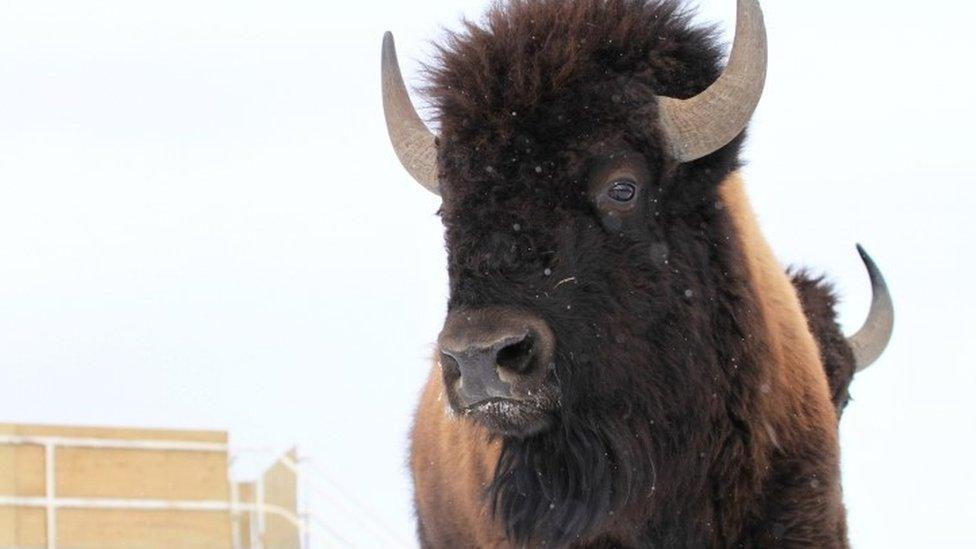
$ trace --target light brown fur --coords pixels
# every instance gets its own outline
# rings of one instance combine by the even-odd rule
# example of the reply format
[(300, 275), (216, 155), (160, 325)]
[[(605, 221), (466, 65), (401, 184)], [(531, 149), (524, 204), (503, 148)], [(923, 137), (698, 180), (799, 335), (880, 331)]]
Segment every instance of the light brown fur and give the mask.
[[(829, 387), (821, 361), (818, 346), (809, 328), (796, 291), (784, 269), (778, 262), (760, 230), (758, 221), (747, 198), (741, 176), (737, 173), (729, 177), (720, 188), (720, 195), (737, 230), (747, 268), (754, 286), (767, 332), (763, 336), (771, 354), (772, 362), (780, 366), (769, 370), (777, 374), (769, 382), (767, 417), (780, 419), (777, 423), (786, 425), (799, 423), (806, 426), (836, 424), (835, 413), (831, 404)], [(796, 420), (789, 417), (795, 414), (800, 414)]]
[[(426, 519), (440, 521), (436, 528), (425, 528), (429, 532), (458, 532), (449, 539), (423, 539), (424, 533), (420, 532), (423, 542), (433, 547), (448, 547), (453, 542), (470, 536), (478, 547), (504, 547), (504, 537), (499, 530), (486, 527), (491, 521), (488, 510), (482, 503), (482, 496), (494, 472), (500, 450), (498, 441), (490, 442), (487, 430), (473, 422), (453, 415), (448, 409), (439, 364), (435, 363), (422, 394), (413, 429), (410, 465), (415, 487), (415, 502), (419, 511)], [(423, 510), (453, 509), (454, 515), (447, 517)]]

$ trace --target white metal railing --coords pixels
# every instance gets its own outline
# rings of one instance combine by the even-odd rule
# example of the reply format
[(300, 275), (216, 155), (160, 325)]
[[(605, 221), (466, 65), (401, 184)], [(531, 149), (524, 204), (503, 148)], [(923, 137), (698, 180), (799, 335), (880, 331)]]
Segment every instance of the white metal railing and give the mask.
[[(43, 436), (0, 435), (0, 446), (40, 446), (44, 448), (45, 469), (45, 491), (43, 497), (21, 496), (0, 496), (0, 506), (45, 508), (47, 549), (57, 549), (57, 510), (61, 508), (208, 511), (228, 512), (231, 516), (233, 549), (241, 549), (239, 523), (242, 514), (247, 513), (251, 516), (251, 526), (257, 530), (251, 538), (258, 541), (258, 548), (266, 526), (266, 515), (270, 514), (282, 518), (295, 527), (299, 536), (300, 542), (307, 545), (309, 536), (315, 534), (309, 527), (308, 521), (284, 508), (266, 503), (264, 499), (263, 482), (256, 482), (255, 499), (253, 503), (240, 502), (236, 483), (231, 482), (230, 500), (176, 500), (58, 497), (56, 491), (56, 449), (60, 447), (106, 449), (179, 451), (213, 453), (228, 453), (227, 444), (160, 440), (129, 440)], [(295, 464), (289, 459), (284, 463), (290, 470)]]
[[(279, 458), (279, 462), (294, 473), (300, 480), (299, 484), (302, 490), (322, 496), (328, 499), (361, 527), (386, 547), (411, 547), (410, 543), (405, 540), (376, 515), (375, 511), (333, 480), (320, 469), (312, 467), (329, 484), (328, 488), (322, 486), (310, 473), (308, 460), (299, 463), (284, 455)], [(337, 538), (346, 545), (352, 545), (319, 520), (318, 525), (327, 530), (332, 536)], [(307, 517), (314, 521), (318, 521), (314, 514), (306, 513)]]
[(369, 534), (384, 547), (408, 547), (412, 545), (391, 528), (368, 506), (334, 480), (322, 469), (313, 466), (315, 475), (308, 469), (311, 465), (307, 459), (297, 460), (268, 448), (234, 448), (234, 454), (243, 453), (269, 454), (277, 456), (273, 463), (279, 463), (295, 475), (300, 497), (298, 513), (267, 503), (265, 499), (263, 477), (256, 482), (252, 502), (240, 502), (239, 485), (230, 481), (229, 500), (173, 500), (58, 497), (56, 491), (56, 449), (60, 447), (103, 449), (180, 451), (228, 454), (228, 462), (234, 461), (229, 446), (223, 443), (158, 440), (137, 440), (44, 436), (0, 435), (0, 445), (44, 447), (45, 490), (43, 496), (0, 496), (0, 506), (43, 508), (46, 516), (47, 549), (57, 549), (57, 509), (65, 508), (204, 511), (227, 512), (231, 520), (231, 540), (233, 549), (243, 549), (241, 521), (245, 515), (249, 516), (250, 549), (261, 549), (269, 514), (283, 519), (296, 529), (301, 549), (311, 549), (313, 540), (316, 548), (334, 546), (353, 547), (353, 543), (309, 510), (309, 496), (314, 494), (322, 497), (349, 519), (358, 524), (358, 531)]

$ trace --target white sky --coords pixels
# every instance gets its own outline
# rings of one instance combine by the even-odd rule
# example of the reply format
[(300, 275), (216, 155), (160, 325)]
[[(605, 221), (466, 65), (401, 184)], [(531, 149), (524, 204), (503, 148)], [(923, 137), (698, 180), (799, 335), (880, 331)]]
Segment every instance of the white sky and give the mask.
[[(396, 2), (173, 0), (168, 2), (0, 0), (0, 421), (228, 429), (237, 445), (298, 445), (410, 540), (413, 524), (405, 464), (407, 428), (445, 307), (446, 277), (436, 199), (411, 182), (397, 163), (385, 135), (379, 97), (379, 49), (382, 30), (394, 30), (409, 81), (443, 27), (480, 14), (487, 0)], [(767, 236), (785, 263), (801, 263), (830, 274), (843, 292), (842, 320), (853, 330), (867, 311), (868, 283), (852, 244), (863, 241), (887, 274), (899, 311), (895, 341), (878, 366), (858, 379), (842, 425), (844, 485), (853, 544), (858, 547), (953, 547), (970, 538), (976, 515), (974, 334), (972, 276), (976, 177), (971, 170), (976, 4), (959, 1), (765, 1), (771, 47), (770, 76), (748, 148), (747, 180)], [(733, 26), (734, 1), (701, 0), (702, 20)], [(358, 545), (376, 544), (325, 506), (319, 511)]]

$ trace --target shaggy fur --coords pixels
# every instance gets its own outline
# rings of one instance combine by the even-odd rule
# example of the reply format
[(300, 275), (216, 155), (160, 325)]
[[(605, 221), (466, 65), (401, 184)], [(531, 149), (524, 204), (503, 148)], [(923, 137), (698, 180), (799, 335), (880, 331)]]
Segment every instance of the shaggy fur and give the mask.
[[(693, 27), (675, 2), (643, 0), (514, 0), (491, 8), (484, 21), (446, 39), (437, 64), (429, 69), (429, 93), (440, 126), (439, 163), (450, 280), (449, 310), (500, 305), (529, 309), (544, 318), (556, 334), (556, 360), (552, 374), (562, 392), (555, 428), (531, 438), (491, 440), (483, 432), (441, 419), (438, 388), (428, 386), (415, 428), (412, 458), (421, 542), (430, 548), (499, 545), (618, 547), (845, 546), (845, 528), (837, 468), (836, 422), (817, 357), (809, 367), (800, 354), (810, 333), (779, 336), (780, 326), (807, 325), (802, 317), (771, 318), (758, 274), (744, 262), (753, 246), (742, 233), (720, 188), (738, 167), (741, 138), (702, 160), (677, 166), (664, 157), (656, 125), (656, 94), (687, 98), (701, 92), (719, 76), (722, 53), (710, 30)], [(587, 193), (587, 179), (594, 162), (620, 151), (640, 153), (653, 175), (641, 197), (640, 214), (621, 228), (600, 217)], [(807, 370), (819, 372), (819, 378), (801, 378)], [(803, 341), (792, 346), (780, 341), (794, 337)], [(482, 467), (496, 455), (492, 470)]]
[(822, 277), (815, 277), (802, 270), (791, 273), (791, 278), (801, 300), (811, 330), (817, 339), (835, 407), (839, 417), (850, 400), (849, 387), (855, 372), (855, 357), (838, 323), (836, 310), (837, 298), (832, 286)]

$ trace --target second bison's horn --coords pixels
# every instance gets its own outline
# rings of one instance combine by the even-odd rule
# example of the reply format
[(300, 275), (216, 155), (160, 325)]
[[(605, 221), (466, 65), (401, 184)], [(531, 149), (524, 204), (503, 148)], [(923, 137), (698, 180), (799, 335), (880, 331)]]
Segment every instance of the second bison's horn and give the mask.
[(867, 269), (872, 287), (872, 300), (868, 317), (861, 329), (847, 340), (855, 356), (856, 371), (860, 372), (876, 361), (882, 354), (886, 348), (891, 338), (894, 325), (894, 311), (892, 299), (883, 275), (875, 263), (862, 247), (858, 244), (858, 250)]

